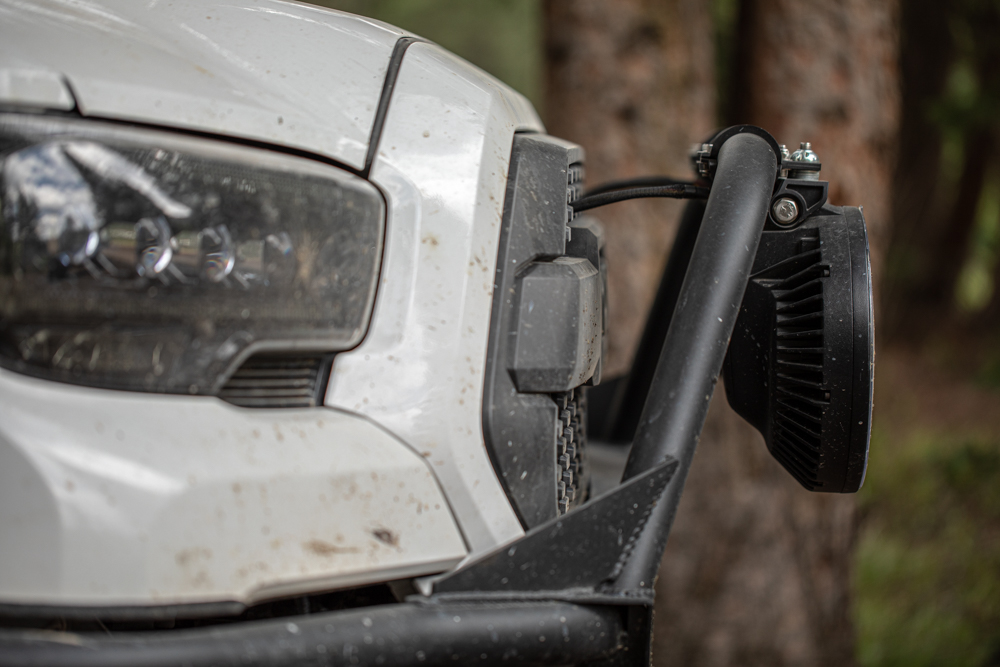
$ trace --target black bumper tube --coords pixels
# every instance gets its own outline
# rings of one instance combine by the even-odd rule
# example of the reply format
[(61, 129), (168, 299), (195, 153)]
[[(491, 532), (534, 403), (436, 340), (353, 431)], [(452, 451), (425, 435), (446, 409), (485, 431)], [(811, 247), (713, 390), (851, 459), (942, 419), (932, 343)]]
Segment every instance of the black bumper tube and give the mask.
[(614, 398), (607, 418), (608, 428), (603, 437), (612, 442), (630, 443), (633, 439), (656, 369), (656, 363), (660, 355), (700, 228), (706, 205), (704, 200), (689, 200), (686, 206), (676, 233), (655, 299), (647, 317), (646, 324), (629, 373)]
[(625, 481), (671, 458), (680, 465), (654, 510), (617, 584), (618, 588), (643, 588), (652, 587), (690, 464), (707, 414), (710, 399), (720, 373), (761, 236), (777, 173), (778, 159), (768, 140), (749, 133), (732, 135), (720, 148), (716, 173), (697, 238), (637, 429), (623, 477)]
[(509, 603), (404, 604), (195, 629), (123, 634), (114, 636), (46, 631), (0, 631), (0, 664), (8, 667), (35, 665), (53, 667), (64, 665), (114, 667), (293, 665), (523, 665), (574, 664), (609, 658), (624, 647), (625, 610), (620, 607), (593, 607), (557, 602)]

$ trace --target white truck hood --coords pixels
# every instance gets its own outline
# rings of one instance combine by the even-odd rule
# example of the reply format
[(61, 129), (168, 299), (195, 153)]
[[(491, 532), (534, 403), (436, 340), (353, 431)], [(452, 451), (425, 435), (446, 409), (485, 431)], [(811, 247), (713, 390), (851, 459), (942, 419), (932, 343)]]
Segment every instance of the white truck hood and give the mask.
[(77, 110), (84, 115), (195, 130), (287, 146), (319, 154), (358, 169), (363, 168), (376, 109), (394, 45), (405, 32), (376, 21), (293, 2), (261, 0), (236, 4), (211, 0), (0, 0), (0, 102)]

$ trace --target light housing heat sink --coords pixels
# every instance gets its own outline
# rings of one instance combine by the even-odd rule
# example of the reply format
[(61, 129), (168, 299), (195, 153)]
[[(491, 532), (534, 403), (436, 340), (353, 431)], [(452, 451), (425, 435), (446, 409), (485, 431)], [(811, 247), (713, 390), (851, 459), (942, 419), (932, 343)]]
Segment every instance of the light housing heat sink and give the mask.
[(723, 369), (727, 397), (732, 408), (761, 432), (772, 455), (808, 490), (847, 493), (857, 491), (863, 482), (870, 438), (874, 352), (871, 280), (866, 228), (859, 208), (825, 206), (816, 214), (792, 230), (783, 230), (770, 223), (765, 227)]

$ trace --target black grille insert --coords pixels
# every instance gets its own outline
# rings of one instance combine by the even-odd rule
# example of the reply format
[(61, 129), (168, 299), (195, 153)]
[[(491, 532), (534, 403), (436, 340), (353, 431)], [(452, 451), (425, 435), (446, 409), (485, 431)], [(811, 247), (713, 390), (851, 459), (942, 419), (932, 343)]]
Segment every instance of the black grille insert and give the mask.
[(588, 497), (590, 478), (586, 454), (586, 387), (579, 387), (570, 391), (552, 395), (559, 409), (559, 420), (557, 424), (557, 500), (559, 514), (563, 514), (583, 503)]
[(582, 163), (577, 162), (570, 165), (568, 169), (567, 182), (567, 220), (571, 221), (575, 219), (577, 214), (571, 205), (583, 196), (584, 188), (585, 169)]
[(561, 394), (519, 392), (509, 370), (514, 364), (509, 332), (514, 330), (518, 304), (515, 287), (518, 270), (535, 262), (544, 262), (566, 255), (571, 230), (567, 226), (572, 214), (570, 203), (582, 190), (582, 149), (545, 135), (519, 134), (514, 137), (497, 259), (484, 388), (483, 423), (485, 443), (494, 467), (523, 526), (528, 529), (560, 515), (560, 481), (570, 480), (566, 491), (572, 490), (575, 501), (584, 495), (576, 485), (577, 474), (572, 465), (565, 467), (558, 460), (559, 438), (566, 438), (567, 426), (560, 413), (567, 407), (560, 402)]
[(228, 381), (219, 393), (220, 398), (238, 406), (252, 408), (297, 408), (314, 407), (322, 404), (322, 393), (325, 388), (331, 362), (331, 356), (314, 354), (300, 355), (276, 354), (258, 354), (247, 359)]

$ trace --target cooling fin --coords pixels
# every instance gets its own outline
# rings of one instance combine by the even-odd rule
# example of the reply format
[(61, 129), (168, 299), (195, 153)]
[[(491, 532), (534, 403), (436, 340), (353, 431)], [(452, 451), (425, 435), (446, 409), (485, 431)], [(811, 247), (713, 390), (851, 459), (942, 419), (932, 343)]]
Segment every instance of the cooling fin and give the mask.
[(802, 486), (811, 491), (852, 492), (861, 487), (866, 467), (870, 432), (874, 337), (871, 313), (871, 288), (866, 229), (859, 209), (825, 206), (818, 214), (793, 230), (765, 229), (723, 369), (727, 396), (731, 406), (761, 432), (772, 455)]

